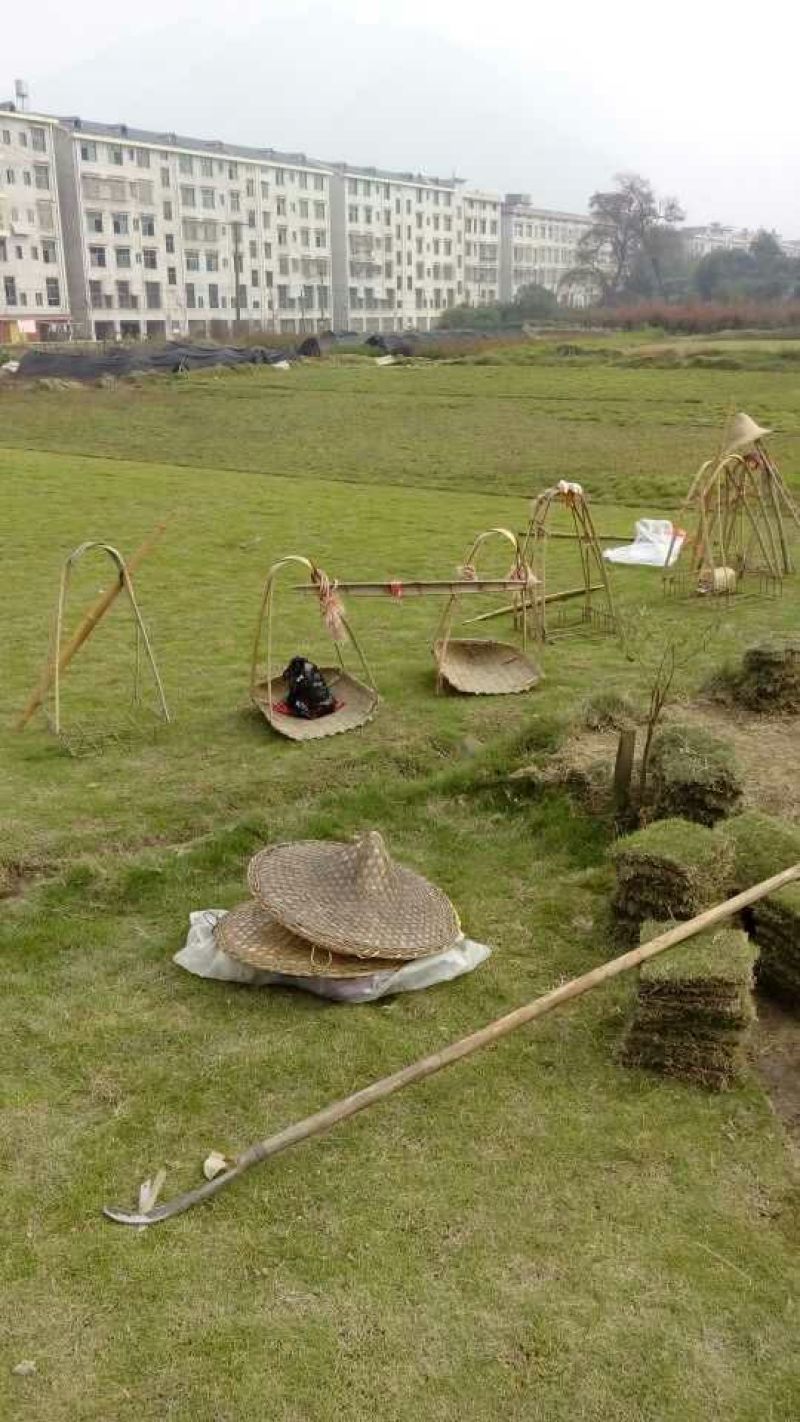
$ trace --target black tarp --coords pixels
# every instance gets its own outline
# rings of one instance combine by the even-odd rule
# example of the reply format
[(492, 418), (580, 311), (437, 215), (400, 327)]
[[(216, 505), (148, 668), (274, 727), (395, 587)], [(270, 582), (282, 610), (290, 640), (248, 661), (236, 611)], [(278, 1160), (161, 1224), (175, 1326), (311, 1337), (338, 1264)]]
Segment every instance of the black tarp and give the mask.
[(246, 364), (274, 364), (292, 357), (289, 352), (261, 347), (210, 347), (173, 343), (163, 347), (132, 346), (85, 352), (28, 350), (21, 359), (18, 376), (29, 379), (47, 377), (77, 380), (93, 380), (105, 375), (119, 377), (138, 372), (159, 371), (171, 373), (222, 366), (227, 367)]

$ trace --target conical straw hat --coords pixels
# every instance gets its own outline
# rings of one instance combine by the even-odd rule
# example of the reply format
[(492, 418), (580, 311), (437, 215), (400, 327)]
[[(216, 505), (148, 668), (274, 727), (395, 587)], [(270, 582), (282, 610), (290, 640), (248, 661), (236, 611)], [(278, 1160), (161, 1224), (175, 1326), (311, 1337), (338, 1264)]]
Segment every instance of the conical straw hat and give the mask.
[(772, 433), (772, 430), (760, 427), (747, 413), (739, 412), (732, 418), (726, 431), (726, 437), (725, 454), (731, 454)]
[(297, 977), (353, 978), (383, 971), (397, 970), (400, 965), (395, 961), (338, 956), (297, 936), (282, 925), (255, 901), (251, 899), (238, 905), (218, 921), (214, 933), (216, 944), (227, 955), (253, 968), (274, 971)]
[(293, 933), (333, 952), (348, 956), (410, 960), (448, 949), (461, 934), (457, 913), (445, 894), (423, 877), (393, 862), (379, 833), (370, 831), (353, 843), (303, 841), (270, 847), (255, 855), (248, 868), (249, 887), (264, 908)]

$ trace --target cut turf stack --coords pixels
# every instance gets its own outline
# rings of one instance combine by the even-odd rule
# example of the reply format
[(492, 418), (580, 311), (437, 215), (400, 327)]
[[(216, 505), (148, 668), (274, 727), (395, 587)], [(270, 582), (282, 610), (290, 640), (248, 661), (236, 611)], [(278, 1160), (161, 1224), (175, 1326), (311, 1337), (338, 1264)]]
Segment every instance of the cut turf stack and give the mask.
[[(793, 884), (758, 902), (748, 912), (748, 920), (760, 954), (756, 972), (759, 988), (787, 1003), (800, 1006), (800, 884)], [(732, 819), (717, 833), (733, 848), (735, 887), (739, 892), (800, 861), (800, 828), (752, 810)]]
[(629, 937), (647, 919), (688, 919), (725, 898), (730, 886), (734, 856), (732, 845), (719, 834), (687, 820), (676, 818), (657, 821), (646, 828), (618, 840), (612, 851), (617, 880), (613, 904), (624, 936)]
[(658, 819), (679, 816), (710, 827), (723, 818), (736, 812), (741, 801), (743, 788), (735, 756), (730, 746), (701, 728), (673, 724), (660, 732), (653, 741), (651, 757), (651, 780), (655, 812)]
[[(623, 1063), (649, 1069), (718, 1091), (730, 1086), (740, 1075), (746, 1059), (749, 1029), (755, 1017), (751, 994), (755, 949), (744, 932), (723, 925), (703, 933), (641, 966), (635, 1015), (621, 1049)], [(640, 942), (645, 943), (669, 928), (671, 924), (648, 922), (642, 926)]]
[(796, 713), (800, 711), (800, 638), (774, 638), (749, 648), (744, 654), (741, 670), (736, 679), (735, 697), (751, 709), (762, 712), (770, 711)]

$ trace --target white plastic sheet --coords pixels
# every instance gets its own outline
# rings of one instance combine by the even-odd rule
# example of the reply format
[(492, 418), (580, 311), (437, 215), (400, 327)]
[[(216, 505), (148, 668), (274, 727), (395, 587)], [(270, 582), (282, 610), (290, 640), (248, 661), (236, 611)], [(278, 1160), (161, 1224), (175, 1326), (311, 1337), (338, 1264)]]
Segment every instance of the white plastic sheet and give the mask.
[(294, 987), (332, 1001), (353, 1003), (370, 1002), (399, 992), (416, 991), (459, 977), (475, 969), (491, 955), (491, 948), (462, 936), (453, 947), (441, 953), (402, 964), (396, 970), (379, 972), (355, 979), (338, 979), (319, 977), (297, 977), (268, 970), (255, 969), (230, 957), (216, 947), (213, 928), (226, 911), (218, 909), (191, 912), (189, 931), (185, 945), (172, 958), (177, 965), (199, 977), (252, 985)]
[(685, 535), (683, 530), (675, 530), (671, 521), (643, 518), (635, 523), (635, 537), (633, 543), (604, 551), (605, 559), (616, 564), (661, 567), (674, 564), (680, 552)]

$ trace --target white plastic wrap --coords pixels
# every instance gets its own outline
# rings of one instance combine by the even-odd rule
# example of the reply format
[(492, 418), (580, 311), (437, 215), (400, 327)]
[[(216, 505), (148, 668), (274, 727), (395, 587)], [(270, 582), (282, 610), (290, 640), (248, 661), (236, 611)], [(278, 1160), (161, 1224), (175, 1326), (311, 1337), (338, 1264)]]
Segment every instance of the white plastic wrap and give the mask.
[[(666, 567), (668, 557), (670, 566), (674, 563), (680, 552), (685, 535), (683, 530), (674, 530), (672, 521), (642, 518), (635, 523), (635, 541), (628, 545), (605, 550), (604, 555), (605, 559), (615, 564), (662, 567)], [(672, 544), (672, 557), (669, 549)]]
[(420, 990), (458, 977), (472, 971), (490, 956), (491, 948), (462, 936), (451, 949), (425, 958), (406, 962), (391, 971), (380, 971), (367, 976), (349, 979), (292, 976), (269, 970), (257, 970), (230, 957), (216, 947), (213, 928), (226, 911), (217, 909), (191, 912), (189, 931), (185, 945), (174, 956), (173, 961), (179, 966), (200, 977), (261, 987), (270, 986), (294, 987), (332, 1001), (352, 1003), (371, 1002), (395, 993)]

